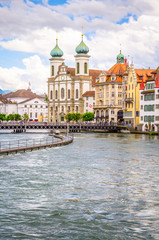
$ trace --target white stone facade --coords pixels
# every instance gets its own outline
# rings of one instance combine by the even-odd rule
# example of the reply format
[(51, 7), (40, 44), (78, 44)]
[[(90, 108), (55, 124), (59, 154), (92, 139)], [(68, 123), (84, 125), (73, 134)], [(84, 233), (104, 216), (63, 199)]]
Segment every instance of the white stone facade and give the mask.
[(152, 131), (159, 132), (159, 88), (154, 86), (156, 86), (155, 80), (150, 80), (152, 81), (147, 81), (146, 86), (145, 84), (145, 89), (140, 90), (140, 123), (142, 126), (142, 131)]

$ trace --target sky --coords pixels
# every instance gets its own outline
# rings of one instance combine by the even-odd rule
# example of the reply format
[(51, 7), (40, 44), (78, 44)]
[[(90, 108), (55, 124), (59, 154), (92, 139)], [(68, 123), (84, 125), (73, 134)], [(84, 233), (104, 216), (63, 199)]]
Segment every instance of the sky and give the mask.
[(121, 50), (130, 63), (134, 63), (135, 68), (147, 68), (156, 69), (159, 65), (159, 0), (0, 0), (0, 89), (9, 90), (27, 89), (30, 81), (32, 91), (39, 93), (47, 93), (47, 82), (50, 72), (50, 52), (55, 46), (57, 37), (59, 46), (64, 53), (65, 64), (69, 67), (75, 67), (75, 62), (74, 57), (75, 53), (75, 49), (81, 40), (82, 27), (83, 25), (84, 41), (89, 48), (90, 62), (90, 69), (96, 69), (107, 70), (116, 63), (116, 58)]

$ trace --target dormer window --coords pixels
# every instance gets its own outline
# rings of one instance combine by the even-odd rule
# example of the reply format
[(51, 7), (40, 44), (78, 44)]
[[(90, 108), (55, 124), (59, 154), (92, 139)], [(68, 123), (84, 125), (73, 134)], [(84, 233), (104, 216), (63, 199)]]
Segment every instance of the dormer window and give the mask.
[(114, 75), (111, 76), (111, 81), (115, 81), (116, 80), (116, 76)]

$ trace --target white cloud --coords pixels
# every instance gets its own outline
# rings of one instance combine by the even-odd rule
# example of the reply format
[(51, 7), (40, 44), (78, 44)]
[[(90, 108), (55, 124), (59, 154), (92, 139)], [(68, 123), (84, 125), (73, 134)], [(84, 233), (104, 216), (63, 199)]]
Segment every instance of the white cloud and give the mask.
[[(65, 63), (70, 66), (74, 66), (75, 47), (81, 42), (81, 26), (84, 25), (84, 33), (89, 34), (89, 38), (84, 37), (84, 40), (90, 49), (90, 67), (104, 69), (106, 70), (116, 63), (116, 57), (120, 49), (120, 43), (122, 51), (126, 56), (130, 55), (134, 60), (135, 66), (139, 68), (150, 67), (156, 68), (158, 66), (159, 50), (159, 32), (158, 28), (159, 18), (159, 4), (158, 0), (105, 0), (101, 1), (95, 0), (81, 0), (79, 5), (79, 0), (69, 0), (66, 4), (58, 6), (49, 6), (46, 0), (44, 0), (44, 6), (40, 5), (35, 5), (28, 1), (26, 5), (22, 0), (8, 1), (9, 7), (0, 8), (0, 39), (1, 37), (0, 46), (5, 49), (33, 53), (34, 56), (23, 60), (23, 64), (25, 65), (25, 69), (21, 69), (16, 67), (0, 69), (1, 78), (3, 81), (3, 89), (14, 89), (23, 87), (27, 88), (29, 80), (34, 90), (39, 89), (47, 89), (47, 85), (46, 81), (49, 76), (49, 63), (50, 51), (54, 48), (57, 35), (55, 30), (59, 30), (58, 36), (59, 40), (59, 45), (64, 53)], [(135, 21), (133, 17), (129, 17), (129, 22), (121, 25), (115, 23), (128, 14), (138, 17)], [(43, 63), (39, 56), (43, 56), (48, 62), (48, 67)], [(9, 76), (13, 76), (11, 81)]]
[(3, 89), (8, 89), (15, 90), (23, 88), (27, 89), (30, 81), (31, 85), (31, 89), (36, 92), (42, 93), (47, 92), (47, 86), (46, 82), (48, 77), (49, 71), (49, 66), (45, 66), (37, 55), (35, 55), (28, 58), (23, 59), (23, 63), (25, 67), (26, 68), (22, 69), (16, 67), (8, 68), (4, 68), (0, 67), (0, 72), (1, 84), (0, 88)]

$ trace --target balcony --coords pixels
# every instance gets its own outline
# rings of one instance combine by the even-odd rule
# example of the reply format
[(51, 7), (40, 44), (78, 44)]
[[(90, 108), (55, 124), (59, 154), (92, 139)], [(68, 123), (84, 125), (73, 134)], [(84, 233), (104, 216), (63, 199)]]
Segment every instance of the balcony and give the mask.
[(97, 105), (93, 106), (93, 109), (103, 109), (104, 108), (105, 109), (109, 107), (108, 105)]
[(126, 98), (125, 101), (128, 102), (134, 102), (134, 99), (132, 98)]

